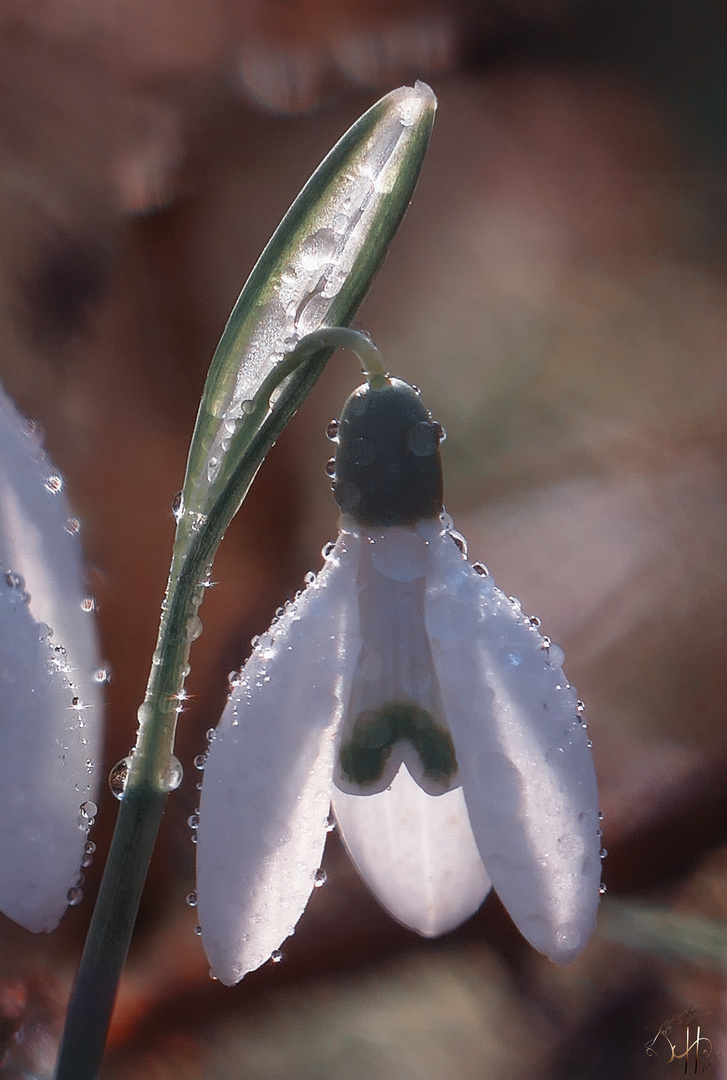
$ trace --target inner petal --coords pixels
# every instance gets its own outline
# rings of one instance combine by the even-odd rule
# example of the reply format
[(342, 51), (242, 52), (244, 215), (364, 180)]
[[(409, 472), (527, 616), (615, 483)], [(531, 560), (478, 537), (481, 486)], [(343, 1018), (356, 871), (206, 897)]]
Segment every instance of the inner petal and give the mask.
[(446, 723), (424, 618), (426, 541), (409, 527), (391, 527), (367, 533), (363, 545), (357, 581), (362, 648), (352, 687), (349, 707), (342, 728), (334, 781), (340, 790), (353, 794), (370, 794), (387, 789), (403, 764), (427, 794), (440, 795), (458, 784), (458, 768), (453, 742)]

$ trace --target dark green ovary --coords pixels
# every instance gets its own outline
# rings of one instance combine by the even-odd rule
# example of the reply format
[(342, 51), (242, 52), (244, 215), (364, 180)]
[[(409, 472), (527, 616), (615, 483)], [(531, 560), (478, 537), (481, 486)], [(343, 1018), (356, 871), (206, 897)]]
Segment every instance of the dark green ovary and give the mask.
[(429, 711), (409, 702), (387, 702), (377, 709), (364, 711), (356, 718), (350, 739), (340, 747), (340, 762), (343, 773), (350, 781), (363, 787), (371, 785), (380, 779), (393, 747), (397, 742), (408, 741), (418, 753), (425, 777), (447, 787), (458, 769), (453, 741), (448, 731), (438, 726)]

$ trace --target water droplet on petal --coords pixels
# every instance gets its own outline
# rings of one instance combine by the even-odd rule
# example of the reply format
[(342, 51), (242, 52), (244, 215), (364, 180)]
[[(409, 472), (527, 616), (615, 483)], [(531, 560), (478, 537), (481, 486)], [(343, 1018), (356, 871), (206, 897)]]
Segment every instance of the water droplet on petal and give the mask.
[(72, 517), (67, 520), (66, 525), (66, 531), (71, 535), (76, 535), (80, 532), (81, 524), (77, 518)]
[(186, 902), (188, 906), (193, 907), (197, 907), (197, 895), (196, 891), (192, 891), (187, 894), (186, 898)]
[(319, 889), (325, 885), (327, 881), (327, 874), (324, 869), (320, 868), (315, 872), (314, 879), (314, 888)]
[(96, 603), (94, 597), (85, 597), (81, 602), (81, 608), (84, 612), (89, 613), (93, 612), (96, 607)]
[(184, 514), (183, 494), (180, 490), (174, 497), (171, 504), (172, 513), (177, 523), (180, 521)]
[(185, 634), (188, 642), (192, 642), (198, 639), (202, 632), (203, 626), (201, 619), (197, 615), (193, 615), (186, 619), (185, 628)]
[(270, 959), (272, 963), (277, 964), (282, 962), (284, 958), (282, 951), (276, 948), (271, 954)]
[(52, 494), (58, 494), (63, 489), (63, 478), (55, 474), (47, 477), (44, 483), (44, 486), (47, 491)]
[(324, 545), (321, 551), (321, 554), (324, 559), (327, 560), (331, 557), (335, 549), (335, 542), (331, 541)]
[(606, 858), (608, 854), (607, 848), (603, 847), (602, 847), (599, 852), (599, 856), (602, 860)]
[(67, 897), (69, 906), (74, 907), (79, 905), (83, 899), (83, 890), (79, 887), (75, 886), (68, 890)]
[(207, 757), (206, 754), (198, 754), (194, 759), (194, 767), (202, 772), (205, 769)]
[(329, 440), (333, 441), (337, 441), (339, 429), (339, 419), (332, 419), (328, 424), (326, 430), (326, 435)]
[(198, 829), (200, 820), (199, 813), (195, 812), (189, 816), (187, 820), (187, 823), (190, 828), (194, 830)]
[(489, 571), (486, 565), (481, 562), (475, 562), (472, 567), (476, 574), (484, 577), (489, 576)]
[(313, 571), (309, 571), (304, 578), (305, 584), (309, 586), (313, 585), (316, 579), (316, 575)]
[(409, 428), (406, 434), (407, 447), (411, 453), (418, 457), (428, 457), (436, 452), (439, 440), (437, 426), (429, 421), (421, 421)]
[(467, 543), (465, 538), (461, 534), (454, 530), (449, 530), (448, 534), (465, 558), (467, 554)]
[(599, 894), (601, 895), (605, 895), (607, 891), (607, 886), (603, 883), (602, 882), (599, 886)]
[(327, 461), (325, 468), (326, 475), (332, 478), (336, 475), (336, 460), (334, 456)]
[(202, 929), (200, 925), (198, 925), (194, 927), (194, 933), (197, 937), (202, 935)]

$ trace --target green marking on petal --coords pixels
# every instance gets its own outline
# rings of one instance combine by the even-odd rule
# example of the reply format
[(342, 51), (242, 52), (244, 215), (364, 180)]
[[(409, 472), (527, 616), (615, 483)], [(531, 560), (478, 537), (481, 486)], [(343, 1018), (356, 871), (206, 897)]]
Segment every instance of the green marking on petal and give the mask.
[(363, 787), (371, 785), (380, 779), (395, 743), (407, 740), (417, 752), (422, 764), (424, 776), (447, 787), (458, 769), (454, 746), (450, 733), (444, 728), (439, 726), (429, 712), (416, 704), (408, 702), (387, 702), (377, 709), (363, 711), (355, 720), (351, 737), (340, 749), (340, 762), (343, 773), (350, 781)]

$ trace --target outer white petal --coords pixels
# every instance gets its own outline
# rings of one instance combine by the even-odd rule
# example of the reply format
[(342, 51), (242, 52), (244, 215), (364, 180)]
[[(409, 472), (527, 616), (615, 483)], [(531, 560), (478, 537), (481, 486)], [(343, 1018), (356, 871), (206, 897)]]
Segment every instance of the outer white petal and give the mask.
[(446, 534), (429, 522), (419, 529), (430, 539), (426, 621), (447, 718), (454, 738), (472, 830), (492, 883), (517, 926), (534, 947), (559, 963), (567, 963), (583, 949), (594, 927), (599, 898), (600, 873), (597, 788), (591, 752), (576, 710), (576, 697), (557, 663), (555, 646), (551, 658), (539, 633), (487, 577), (479, 577)]
[(7, 825), (0, 833), (0, 910), (31, 931), (54, 929), (68, 904), (68, 893), (78, 879), (89, 821), (79, 813), (81, 805), (94, 798), (100, 781), (93, 768), (100, 758), (101, 727), (99, 687), (92, 678), (99, 665), (93, 616), (81, 607), (85, 595), (78, 527), (62, 492), (62, 481), (43, 453), (37, 439), (0, 390), (0, 702), (0, 793)]
[(436, 936), (457, 927), (478, 909), (491, 886), (473, 837), (461, 786), (438, 796), (427, 795), (412, 778), (406, 766), (402, 765), (388, 790), (372, 795), (352, 795), (334, 788), (332, 803), (347, 848), (361, 876), (382, 905), (399, 922), (425, 936)]
[(329, 809), (336, 735), (360, 649), (355, 576), (360, 550), (360, 537), (343, 532), (331, 556), (316, 580), (260, 640), (242, 672), (242, 681), (230, 697), (209, 750), (204, 774), (197, 848), (197, 903), (203, 943), (214, 974), (229, 986), (268, 960), (284, 939), (292, 934), (310, 896), (323, 851)]

